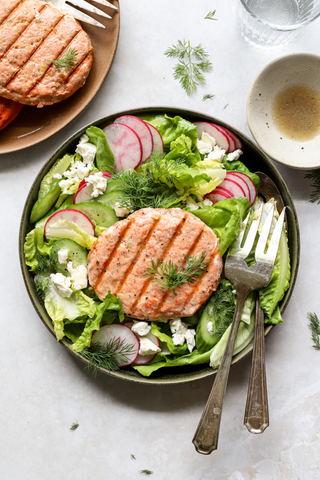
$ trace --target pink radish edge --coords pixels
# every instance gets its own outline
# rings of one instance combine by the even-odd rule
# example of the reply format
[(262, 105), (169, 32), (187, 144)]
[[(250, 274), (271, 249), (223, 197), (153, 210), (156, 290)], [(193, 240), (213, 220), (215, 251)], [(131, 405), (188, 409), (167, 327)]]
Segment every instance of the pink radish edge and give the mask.
[(98, 330), (93, 333), (91, 341), (91, 345), (94, 343), (99, 343), (105, 346), (111, 339), (119, 339), (119, 343), (124, 340), (127, 344), (134, 346), (133, 351), (125, 355), (128, 357), (128, 362), (123, 363), (119, 363), (119, 367), (127, 366), (131, 364), (135, 361), (139, 354), (140, 342), (137, 336), (131, 330), (127, 325), (121, 324), (110, 324), (108, 325), (104, 325)]
[[(137, 365), (147, 364), (148, 363), (152, 360), (154, 359), (157, 354), (156, 352), (155, 354), (149, 355), (138, 355), (136, 359), (133, 363)], [(160, 343), (159, 339), (155, 335), (150, 332), (144, 336), (154, 343), (159, 347)], [(128, 321), (123, 324), (127, 326), (131, 329), (134, 323), (133, 321)]]
[(229, 152), (227, 153), (233, 152), (235, 149), (236, 151), (236, 144), (233, 137), (230, 135), (230, 131), (224, 127), (220, 126), (221, 125), (214, 124), (217, 129), (221, 131), (220, 132), (225, 134), (228, 138), (230, 147), (229, 148)]
[(227, 188), (232, 194), (232, 196), (241, 196), (246, 197), (250, 202), (250, 197), (247, 197), (244, 190), (240, 184), (240, 183), (233, 179), (227, 177), (219, 186), (221, 188)]
[(137, 117), (129, 115), (124, 115), (119, 117), (114, 120), (114, 123), (118, 123), (121, 124), (126, 125), (134, 130), (134, 131), (138, 136), (141, 142), (142, 148), (142, 154), (141, 163), (144, 163), (150, 156), (153, 150), (153, 137), (149, 127), (146, 122)]
[(250, 198), (249, 200), (252, 206), (254, 202), (255, 202), (257, 194), (257, 191), (254, 183), (249, 176), (241, 172), (238, 172), (234, 171), (232, 173), (242, 179), (246, 182), (250, 192)]
[(88, 234), (94, 236), (95, 232), (94, 226), (90, 219), (83, 213), (77, 210), (73, 209), (68, 209), (66, 210), (61, 210), (51, 215), (45, 224), (44, 229), (44, 235), (47, 242), (48, 240), (48, 234), (47, 236), (48, 229), (53, 226), (57, 221), (62, 220), (67, 220), (76, 224), (77, 225)]
[(196, 126), (199, 139), (201, 138), (202, 134), (202, 133), (206, 133), (215, 139), (216, 142), (219, 147), (224, 149), (227, 154), (230, 150), (230, 143), (229, 138), (225, 133), (220, 131), (215, 125), (208, 122), (193, 122)]
[(146, 122), (151, 132), (153, 139), (153, 152), (154, 152), (158, 151), (163, 153), (164, 151), (164, 146), (162, 137), (159, 131), (152, 125)]
[(235, 180), (243, 189), (245, 193), (245, 195), (249, 200), (250, 202), (250, 191), (247, 182), (245, 182), (245, 180), (236, 174), (237, 172), (230, 171), (226, 173), (226, 178), (235, 179)]
[(129, 169), (134, 169), (138, 167), (142, 158), (142, 145), (139, 137), (131, 127), (118, 123), (112, 123), (103, 128), (104, 133), (115, 158), (115, 173)]

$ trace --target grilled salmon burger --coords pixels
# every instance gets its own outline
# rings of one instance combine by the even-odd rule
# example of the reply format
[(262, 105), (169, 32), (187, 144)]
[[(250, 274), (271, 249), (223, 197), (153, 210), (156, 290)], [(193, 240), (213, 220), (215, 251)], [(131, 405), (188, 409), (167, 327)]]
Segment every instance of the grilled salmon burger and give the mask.
[(89, 37), (82, 28), (79, 22), (71, 16), (61, 12), (51, 4), (41, 0), (1, 0), (0, 5), (0, 96), (24, 104), (40, 107), (57, 103), (69, 97), (84, 85), (92, 65), (92, 45)]
[[(178, 208), (164, 209), (144, 208), (132, 214), (103, 231), (98, 238), (88, 256), (88, 279), (101, 301), (109, 291), (120, 298), (126, 315), (140, 320), (163, 320), (193, 315), (217, 288), (222, 270), (222, 259), (219, 254), (219, 240), (209, 227), (194, 215)], [(170, 262), (182, 269), (185, 265), (188, 257), (193, 256), (199, 258), (205, 252), (206, 267), (203, 273), (191, 283), (186, 282), (173, 289), (164, 289), (161, 282), (156, 282), (148, 272), (151, 266), (160, 262)]]

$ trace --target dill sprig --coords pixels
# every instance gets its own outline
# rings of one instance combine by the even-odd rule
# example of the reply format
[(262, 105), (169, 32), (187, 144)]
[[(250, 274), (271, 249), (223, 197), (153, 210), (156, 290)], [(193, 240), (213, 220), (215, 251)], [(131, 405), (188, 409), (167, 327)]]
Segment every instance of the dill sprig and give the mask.
[(314, 170), (309, 171), (305, 174), (305, 178), (308, 179), (312, 180), (313, 182), (310, 187), (314, 189), (310, 196), (309, 202), (319, 204), (320, 202), (320, 169), (316, 169)]
[(75, 430), (79, 427), (79, 423), (73, 423), (70, 428), (70, 430), (73, 430), (71, 431)]
[(216, 95), (210, 94), (205, 94), (202, 99), (203, 100), (214, 99), (212, 98)]
[(75, 66), (76, 62), (76, 58), (78, 54), (77, 50), (73, 48), (69, 47), (68, 46), (64, 54), (61, 58), (51, 61), (59, 72), (62, 68), (66, 68), (67, 70), (71, 69)]
[(311, 335), (313, 342), (313, 347), (320, 350), (320, 321), (316, 313), (314, 313), (308, 312), (309, 324), (309, 326), (311, 330)]
[(192, 284), (206, 271), (209, 261), (205, 261), (206, 252), (204, 250), (198, 258), (195, 255), (187, 256), (185, 267), (179, 267), (170, 260), (167, 263), (159, 260), (156, 264), (153, 259), (151, 261), (152, 267), (148, 267), (147, 270), (148, 276), (156, 277), (151, 281), (156, 281), (162, 285), (163, 290), (170, 289), (176, 294), (175, 289), (186, 282)]
[(140, 473), (145, 475), (148, 476), (152, 474), (153, 472), (147, 469), (143, 469), (145, 470), (141, 470)]
[(136, 460), (136, 459), (135, 455), (131, 454), (130, 457), (131, 459)]
[(182, 40), (184, 41), (178, 40), (178, 44), (166, 50), (165, 54), (169, 57), (174, 57), (179, 59), (179, 63), (174, 66), (174, 78), (179, 80), (180, 84), (189, 96), (196, 91), (199, 84), (206, 84), (204, 74), (212, 69), (212, 64), (208, 59), (208, 54), (204, 49), (201, 44), (195, 47), (191, 46), (190, 41)]
[(95, 377), (99, 368), (103, 368), (112, 371), (119, 371), (119, 364), (127, 363), (128, 359), (128, 355), (134, 352), (134, 345), (126, 343), (125, 340), (120, 340), (120, 338), (112, 338), (107, 344), (103, 345), (97, 341), (90, 346), (81, 351), (81, 355), (90, 362), (86, 367), (87, 371), (91, 371)]
[(213, 20), (219, 20), (216, 18), (212, 18), (215, 16), (216, 10), (210, 12), (203, 18)]

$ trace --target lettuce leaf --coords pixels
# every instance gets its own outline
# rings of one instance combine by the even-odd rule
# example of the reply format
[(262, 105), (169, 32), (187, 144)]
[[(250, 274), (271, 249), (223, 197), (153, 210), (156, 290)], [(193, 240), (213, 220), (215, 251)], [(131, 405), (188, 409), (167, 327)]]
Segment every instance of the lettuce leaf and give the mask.
[(39, 259), (37, 254), (42, 255), (40, 256), (50, 255), (51, 251), (51, 245), (44, 241), (44, 228), (35, 228), (26, 235), (24, 246), (24, 252), (26, 265), (30, 268), (33, 272), (37, 270), (39, 265)]
[(94, 126), (90, 126), (86, 131), (86, 133), (89, 138), (90, 143), (94, 144), (97, 148), (95, 157), (95, 161), (97, 168), (101, 171), (105, 171), (110, 173), (114, 173), (114, 165), (115, 161), (113, 152), (111, 150), (104, 133), (100, 128)]
[(196, 126), (192, 123), (184, 119), (179, 116), (171, 117), (165, 114), (166, 115), (157, 115), (156, 117), (146, 118), (145, 120), (156, 128), (160, 133), (162, 137), (164, 143), (164, 147), (166, 151), (168, 151), (171, 143), (183, 134), (191, 139), (192, 147), (196, 147), (198, 138)]
[(81, 156), (78, 154), (71, 155), (66, 153), (62, 158), (56, 161), (49, 171), (43, 178), (40, 184), (38, 195), (38, 198), (42, 197), (56, 181), (56, 178), (54, 178), (54, 175), (59, 174), (62, 176), (64, 172), (68, 169), (72, 162), (77, 160), (81, 160)]
[(244, 197), (233, 197), (233, 198), (221, 201), (214, 205), (193, 211), (191, 212), (210, 227), (220, 240), (220, 254), (222, 257), (231, 244), (239, 234), (241, 230), (241, 225), (249, 210), (250, 206), (250, 202)]
[[(174, 354), (182, 355), (188, 352), (188, 347), (186, 341), (182, 346), (180, 345), (174, 345), (172, 337), (169, 333), (170, 331), (169, 323), (165, 323), (161, 324), (156, 322), (151, 322), (151, 333), (158, 337), (160, 341), (166, 343), (171, 353)], [(164, 333), (167, 331), (168, 333)]]
[(46, 229), (46, 236), (51, 239), (56, 238), (68, 238), (76, 242), (80, 245), (90, 250), (91, 250), (96, 240), (94, 236), (89, 235), (76, 224), (67, 220), (59, 220)]
[(193, 147), (191, 138), (183, 134), (175, 140), (170, 143), (170, 152), (166, 155), (166, 159), (171, 160), (175, 160), (183, 158), (185, 162), (188, 166), (192, 166), (197, 162), (201, 161), (201, 158), (198, 149)]

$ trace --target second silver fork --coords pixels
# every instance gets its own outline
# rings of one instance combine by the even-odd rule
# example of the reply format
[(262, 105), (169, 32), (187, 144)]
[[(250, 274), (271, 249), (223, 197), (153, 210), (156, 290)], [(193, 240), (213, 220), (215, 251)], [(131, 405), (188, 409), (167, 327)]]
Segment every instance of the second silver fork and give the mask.
[(273, 208), (269, 212), (262, 229), (255, 251), (255, 259), (256, 263), (248, 267), (245, 261), (252, 249), (258, 229), (263, 206), (263, 203), (259, 210), (254, 213), (254, 217), (243, 246), (242, 245), (248, 218), (243, 223), (241, 232), (239, 236), (230, 248), (224, 269), (225, 275), (234, 286), (237, 293), (237, 303), (227, 345), (216, 376), (215, 381), (194, 437), (193, 442), (197, 451), (203, 454), (208, 454), (217, 449), (223, 402), (233, 354), (234, 346), (245, 300), (251, 291), (261, 288), (267, 285), (270, 279), (274, 264), (282, 231), (284, 219), (284, 209), (275, 226), (266, 254), (265, 251), (273, 217)]
[[(97, 21), (90, 16), (84, 13), (68, 4), (66, 0), (48, 0), (49, 2), (56, 6), (59, 10), (72, 16), (77, 19), (89, 24), (103, 28), (106, 28), (103, 24)], [(79, 7), (85, 10), (99, 15), (106, 18), (111, 19), (112, 17), (101, 10), (92, 5), (86, 0), (68, 0), (72, 5)], [(117, 10), (118, 8), (108, 1), (106, 0), (94, 0), (95, 2), (107, 7)]]

